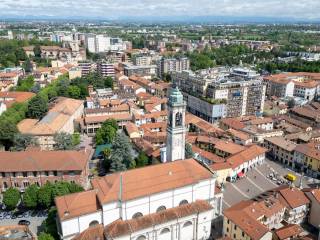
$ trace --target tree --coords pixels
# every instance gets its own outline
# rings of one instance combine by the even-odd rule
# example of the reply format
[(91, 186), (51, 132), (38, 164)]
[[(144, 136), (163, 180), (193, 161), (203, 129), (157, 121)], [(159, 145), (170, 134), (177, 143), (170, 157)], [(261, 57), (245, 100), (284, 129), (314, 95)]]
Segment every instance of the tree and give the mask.
[(41, 187), (40, 188), (38, 191), (38, 203), (42, 206), (46, 208), (50, 207), (53, 201), (52, 194), (53, 196), (53, 187), (51, 183), (47, 182), (46, 184)]
[(26, 73), (31, 73), (33, 70), (33, 66), (29, 58), (24, 62), (23, 66), (25, 70)]
[(55, 150), (72, 150), (74, 147), (73, 142), (73, 138), (71, 134), (65, 132), (55, 133), (53, 140), (54, 139), (55, 144), (54, 146)]
[(113, 172), (125, 171), (127, 169), (120, 154), (116, 153), (113, 156), (112, 154), (111, 160), (110, 171)]
[(38, 204), (38, 191), (39, 189), (37, 185), (35, 184), (33, 184), (28, 187), (23, 195), (23, 204), (28, 208), (36, 208)]
[(129, 139), (125, 134), (121, 133), (117, 134), (113, 142), (112, 148), (111, 161), (111, 167), (114, 160), (115, 155), (117, 161), (119, 157), (122, 161), (122, 162), (126, 167), (127, 168), (134, 168), (135, 166), (135, 162), (132, 158), (132, 152), (133, 152), (131, 144)]
[(112, 77), (108, 76), (109, 77), (106, 77), (104, 82), (104, 86), (108, 88), (112, 88), (113, 90), (113, 81)]
[(52, 197), (53, 199), (58, 196), (61, 196), (66, 195), (70, 193), (69, 187), (69, 183), (68, 182), (60, 181), (53, 184), (52, 193)]
[(295, 104), (295, 100), (293, 98), (289, 100), (287, 104), (288, 106), (288, 108), (294, 108), (296, 103)]
[(79, 145), (81, 141), (81, 138), (79, 133), (78, 132), (74, 132), (76, 133), (72, 134), (72, 145), (75, 146)]
[(9, 143), (12, 143), (15, 135), (18, 133), (18, 130), (15, 123), (9, 120), (5, 119), (0, 119), (0, 141), (3, 145), (7, 146), (12, 144)]
[(69, 86), (68, 89), (68, 96), (71, 97), (69, 98), (80, 99), (81, 93), (81, 89), (77, 86)]
[(6, 208), (6, 209), (11, 210), (15, 209), (20, 200), (20, 193), (18, 189), (14, 188), (11, 187), (4, 192), (3, 197), (3, 203), (5, 204)]
[(33, 146), (37, 146), (39, 145), (36, 139), (30, 135), (26, 135), (18, 133), (14, 135), (13, 143), (13, 147), (10, 149), (13, 151), (23, 151), (28, 147)]
[(191, 158), (195, 157), (194, 156), (194, 153), (192, 149), (192, 145), (188, 143), (186, 143), (185, 146), (185, 157), (186, 159)]
[(148, 165), (149, 159), (147, 155), (146, 156), (145, 152), (140, 152), (138, 156), (135, 160), (137, 168), (138, 167), (142, 167)]
[(54, 207), (52, 207), (49, 211), (46, 220), (43, 222), (44, 232), (51, 235), (55, 239), (60, 239), (58, 234), (57, 231), (56, 221), (57, 209)]
[(108, 143), (112, 143), (116, 136), (118, 127), (116, 120), (113, 119), (109, 119), (102, 124), (101, 128), (97, 131), (95, 141), (96, 139), (96, 144), (100, 145), (103, 144)]
[(47, 233), (41, 232), (39, 236), (38, 235), (38, 240), (55, 240), (55, 239), (51, 234)]
[(71, 182), (70, 184), (69, 182), (68, 190), (69, 188), (69, 193), (73, 193), (80, 192), (84, 191), (84, 188), (81, 186), (75, 183)]
[(28, 106), (27, 116), (31, 118), (39, 119), (43, 117), (46, 113), (48, 110), (48, 102), (42, 97), (38, 94), (29, 101)]

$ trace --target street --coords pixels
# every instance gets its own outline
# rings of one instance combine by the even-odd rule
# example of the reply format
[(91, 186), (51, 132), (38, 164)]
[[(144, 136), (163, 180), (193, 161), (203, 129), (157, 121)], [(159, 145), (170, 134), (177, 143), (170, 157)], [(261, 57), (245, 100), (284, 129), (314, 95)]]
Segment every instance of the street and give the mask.
[[(250, 199), (258, 195), (263, 192), (279, 186), (276, 182), (267, 177), (271, 173), (273, 172), (279, 176), (279, 179), (283, 179), (284, 176), (289, 173), (293, 173), (297, 178), (295, 182), (295, 186), (299, 187), (300, 183), (301, 174), (295, 172), (282, 166), (282, 165), (276, 162), (266, 159), (265, 163), (246, 173), (246, 176), (234, 183), (226, 182), (225, 186), (223, 194), (224, 194), (223, 208), (227, 208), (237, 203), (242, 200)], [(302, 187), (308, 187), (310, 184), (319, 183), (319, 180), (315, 180), (308, 177), (303, 177), (302, 182)]]

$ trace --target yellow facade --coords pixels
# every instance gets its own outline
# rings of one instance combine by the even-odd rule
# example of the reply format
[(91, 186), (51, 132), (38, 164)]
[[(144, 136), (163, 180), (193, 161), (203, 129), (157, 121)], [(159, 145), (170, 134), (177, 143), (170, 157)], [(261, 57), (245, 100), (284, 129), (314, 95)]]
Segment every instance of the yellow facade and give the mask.
[(305, 159), (305, 163), (307, 166), (311, 166), (311, 169), (315, 171), (318, 171), (320, 168), (320, 160), (318, 159), (317, 159), (310, 157), (306, 156)]

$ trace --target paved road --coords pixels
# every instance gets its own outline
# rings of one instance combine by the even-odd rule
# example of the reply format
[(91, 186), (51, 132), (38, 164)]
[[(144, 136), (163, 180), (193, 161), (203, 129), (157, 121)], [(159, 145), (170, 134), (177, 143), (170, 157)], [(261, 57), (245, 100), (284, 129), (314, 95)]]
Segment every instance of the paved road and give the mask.
[[(296, 173), (280, 164), (267, 159), (264, 164), (248, 172), (244, 178), (239, 180), (235, 183), (231, 183), (227, 182), (225, 186), (224, 193), (224, 202), (223, 207), (227, 208), (243, 200), (249, 199), (254, 197), (265, 191), (278, 187), (278, 185), (273, 181), (266, 177), (272, 172), (278, 174), (279, 178), (284, 178), (282, 177), (289, 173), (294, 173), (297, 177), (295, 183), (298, 188), (300, 183), (301, 174)], [(307, 187), (315, 182), (319, 183), (319, 180), (315, 180), (307, 177), (302, 177), (302, 187)]]
[(29, 229), (35, 234), (37, 235), (38, 234), (41, 232), (41, 226), (43, 222), (46, 218), (47, 217), (30, 217), (32, 216), (25, 218), (7, 219), (1, 219), (0, 222), (0, 226), (9, 225), (17, 225), (20, 220), (25, 219), (29, 221), (30, 221)]

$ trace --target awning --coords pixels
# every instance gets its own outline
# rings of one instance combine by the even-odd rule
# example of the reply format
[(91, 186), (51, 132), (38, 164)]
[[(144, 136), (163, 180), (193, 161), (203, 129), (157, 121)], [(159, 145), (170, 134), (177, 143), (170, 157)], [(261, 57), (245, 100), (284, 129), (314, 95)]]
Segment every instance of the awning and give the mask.
[(239, 172), (237, 175), (239, 178), (244, 177), (244, 173), (243, 172)]

